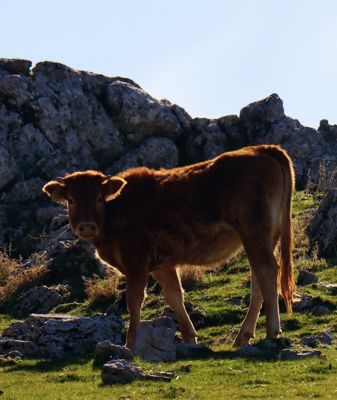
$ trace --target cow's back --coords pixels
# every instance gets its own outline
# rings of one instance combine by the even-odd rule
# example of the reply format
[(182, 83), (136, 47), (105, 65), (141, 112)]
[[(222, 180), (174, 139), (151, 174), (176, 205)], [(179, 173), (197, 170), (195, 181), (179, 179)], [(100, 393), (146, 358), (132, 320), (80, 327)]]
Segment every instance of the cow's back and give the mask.
[(160, 264), (174, 263), (205, 264), (220, 263), (241, 247), (240, 232), (242, 222), (247, 223), (251, 218), (251, 224), (265, 212), (265, 208), (274, 205), (275, 216), (281, 206), (284, 181), (283, 170), (284, 152), (276, 146), (257, 146), (226, 153), (212, 160), (189, 166), (165, 170), (155, 171), (144, 168), (138, 168), (124, 172), (120, 175), (128, 182), (123, 195), (110, 204), (107, 223), (114, 234), (120, 231), (127, 232), (129, 228), (141, 240), (151, 253), (150, 257), (152, 268), (156, 268)]

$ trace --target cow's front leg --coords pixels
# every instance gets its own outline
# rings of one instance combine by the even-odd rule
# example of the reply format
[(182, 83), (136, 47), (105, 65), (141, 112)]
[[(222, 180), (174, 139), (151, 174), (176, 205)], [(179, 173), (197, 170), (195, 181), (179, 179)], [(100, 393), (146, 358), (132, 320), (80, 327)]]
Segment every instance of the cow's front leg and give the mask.
[(176, 314), (178, 319), (182, 336), (183, 342), (188, 343), (197, 343), (197, 334), (191, 321), (186, 311), (184, 304), (184, 300), (183, 291), (180, 280), (178, 272), (175, 268), (170, 268), (166, 269), (164, 268), (159, 270), (151, 273), (154, 277), (159, 283), (162, 289), (164, 295), (169, 305)]
[(145, 296), (145, 288), (147, 280), (147, 274), (139, 275), (140, 274), (135, 275), (131, 273), (131, 274), (126, 276), (126, 296), (129, 314), (130, 316), (130, 321), (126, 339), (126, 347), (132, 348), (135, 338), (137, 332), (137, 328), (140, 322), (141, 314), (141, 309)]

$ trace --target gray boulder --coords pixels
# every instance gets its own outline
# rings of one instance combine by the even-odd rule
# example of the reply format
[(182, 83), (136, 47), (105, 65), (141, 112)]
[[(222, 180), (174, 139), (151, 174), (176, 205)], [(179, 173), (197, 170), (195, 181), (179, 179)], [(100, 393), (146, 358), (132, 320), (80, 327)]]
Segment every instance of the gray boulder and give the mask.
[(317, 276), (313, 273), (305, 269), (302, 269), (299, 273), (298, 275), (297, 282), (298, 285), (303, 286), (308, 285), (312, 283), (317, 282)]
[(158, 318), (152, 320), (146, 320), (141, 322), (137, 330), (137, 334), (135, 340), (132, 350), (134, 355), (139, 356), (148, 361), (176, 361), (176, 345), (175, 341), (176, 327), (174, 322), (170, 319), (166, 317)]
[(172, 105), (167, 101), (160, 101), (156, 100), (139, 87), (124, 81), (118, 80), (108, 84), (106, 100), (108, 107), (115, 116), (116, 123), (121, 131), (129, 133), (136, 132), (140, 134), (145, 138), (150, 136), (157, 135), (172, 138), (178, 138), (182, 133), (182, 129), (179, 121), (172, 109)]

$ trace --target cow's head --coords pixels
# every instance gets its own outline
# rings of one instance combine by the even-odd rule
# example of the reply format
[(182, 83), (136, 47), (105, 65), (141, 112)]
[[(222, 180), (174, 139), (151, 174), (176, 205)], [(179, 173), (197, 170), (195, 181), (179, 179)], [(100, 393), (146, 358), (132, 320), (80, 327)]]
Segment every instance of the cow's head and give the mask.
[(104, 232), (105, 208), (106, 202), (112, 201), (120, 195), (127, 183), (123, 178), (117, 177), (110, 177), (95, 171), (84, 171), (82, 172), (77, 172), (47, 183), (42, 189), (54, 202), (67, 204), (70, 223), (73, 232), (80, 238), (84, 240), (92, 240)]

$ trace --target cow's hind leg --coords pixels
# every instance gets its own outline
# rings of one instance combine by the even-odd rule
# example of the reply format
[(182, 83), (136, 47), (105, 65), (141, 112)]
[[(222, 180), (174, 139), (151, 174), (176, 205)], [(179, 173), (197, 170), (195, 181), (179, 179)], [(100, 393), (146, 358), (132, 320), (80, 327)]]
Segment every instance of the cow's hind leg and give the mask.
[(178, 319), (183, 342), (188, 343), (196, 343), (197, 334), (184, 306), (184, 300), (183, 291), (178, 273), (176, 268), (163, 269), (165, 268), (152, 272), (153, 277), (158, 281), (162, 289), (164, 297), (165, 297), (169, 305), (175, 313)]
[(236, 346), (241, 346), (248, 343), (250, 339), (255, 337), (256, 324), (258, 318), (262, 303), (263, 298), (261, 293), (260, 288), (254, 273), (252, 271), (251, 278), (251, 294), (249, 308), (244, 321), (236, 338), (234, 344)]
[(278, 301), (278, 265), (273, 253), (274, 243), (268, 236), (262, 237), (261, 232), (260, 233), (260, 238), (257, 234), (253, 239), (244, 239), (243, 242), (251, 267), (252, 273), (254, 274), (261, 292), (264, 304), (266, 315), (266, 338), (276, 338), (281, 332)]

